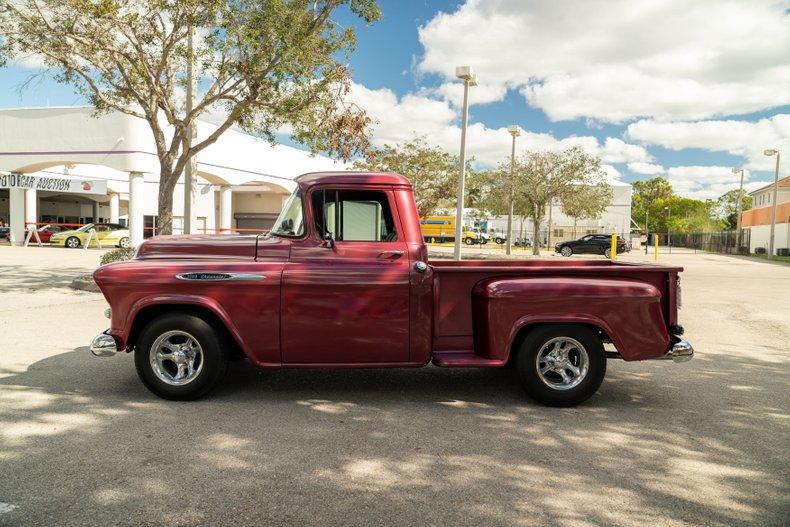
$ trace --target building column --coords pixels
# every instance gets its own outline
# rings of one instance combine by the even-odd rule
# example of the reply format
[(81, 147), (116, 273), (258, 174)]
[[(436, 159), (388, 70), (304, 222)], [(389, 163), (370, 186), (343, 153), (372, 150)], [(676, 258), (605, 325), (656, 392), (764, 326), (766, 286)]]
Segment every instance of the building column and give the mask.
[(232, 188), (229, 186), (220, 186), (220, 223), (219, 227), (221, 233), (228, 233), (232, 225)]
[(109, 204), (110, 208), (110, 223), (119, 223), (120, 209), (120, 194), (116, 193), (110, 193), (110, 200)]
[(144, 191), (145, 191), (143, 174), (139, 172), (129, 172), (129, 196), (128, 219), (128, 226), (130, 233), (130, 243), (132, 247), (137, 247), (144, 241)]
[(37, 205), (37, 193), (36, 189), (27, 189), (25, 192), (25, 228), (27, 228), (29, 224), (38, 222)]
[(92, 210), (93, 222), (96, 223), (99, 221), (100, 211), (100, 205), (98, 201), (93, 201), (92, 206)]
[(13, 245), (22, 245), (24, 241), (25, 224), (25, 189), (19, 188), (9, 188), (9, 214), (10, 240)]

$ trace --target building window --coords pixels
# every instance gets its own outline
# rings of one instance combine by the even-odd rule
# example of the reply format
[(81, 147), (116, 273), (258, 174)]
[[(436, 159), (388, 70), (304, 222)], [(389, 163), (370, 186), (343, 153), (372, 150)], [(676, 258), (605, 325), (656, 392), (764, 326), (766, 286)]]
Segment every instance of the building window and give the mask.
[(564, 229), (556, 229), (556, 227), (553, 231), (553, 237), (564, 237)]

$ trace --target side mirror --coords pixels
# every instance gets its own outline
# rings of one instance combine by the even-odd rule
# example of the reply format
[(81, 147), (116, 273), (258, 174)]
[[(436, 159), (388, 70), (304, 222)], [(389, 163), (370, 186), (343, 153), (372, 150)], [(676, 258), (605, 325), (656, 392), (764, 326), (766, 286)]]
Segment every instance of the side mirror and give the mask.
[(335, 247), (335, 240), (333, 234), (330, 232), (325, 232), (323, 240), (321, 246), (324, 247), (329, 248), (331, 249)]

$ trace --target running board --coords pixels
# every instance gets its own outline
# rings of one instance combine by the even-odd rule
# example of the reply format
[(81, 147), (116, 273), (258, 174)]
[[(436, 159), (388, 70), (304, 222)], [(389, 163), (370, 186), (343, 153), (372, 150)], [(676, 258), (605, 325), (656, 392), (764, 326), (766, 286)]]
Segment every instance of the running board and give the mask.
[(506, 364), (507, 360), (497, 359), (488, 359), (475, 354), (472, 352), (464, 352), (444, 351), (442, 352), (434, 352), (432, 360), (433, 364), (440, 367), (502, 367)]

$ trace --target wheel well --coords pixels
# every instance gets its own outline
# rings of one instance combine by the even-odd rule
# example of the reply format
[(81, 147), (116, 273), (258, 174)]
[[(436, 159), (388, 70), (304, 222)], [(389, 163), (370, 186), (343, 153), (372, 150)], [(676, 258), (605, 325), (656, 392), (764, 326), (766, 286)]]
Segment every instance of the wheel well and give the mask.
[(546, 323), (537, 322), (525, 326), (520, 329), (513, 341), (511, 345), (507, 365), (512, 365), (524, 341), (530, 332), (539, 327), (558, 325), (572, 325), (581, 326), (591, 330), (596, 335), (601, 339), (602, 343), (612, 342), (610, 336), (601, 328), (594, 324), (588, 323), (568, 322)]
[(240, 345), (221, 319), (211, 310), (204, 306), (192, 304), (154, 304), (143, 308), (137, 313), (132, 324), (128, 340), (128, 349), (133, 349), (136, 345), (140, 334), (145, 327), (153, 320), (165, 314), (176, 312), (196, 316), (206, 320), (209, 324), (220, 332), (231, 347), (231, 351), (233, 356), (243, 357), (244, 355)]

